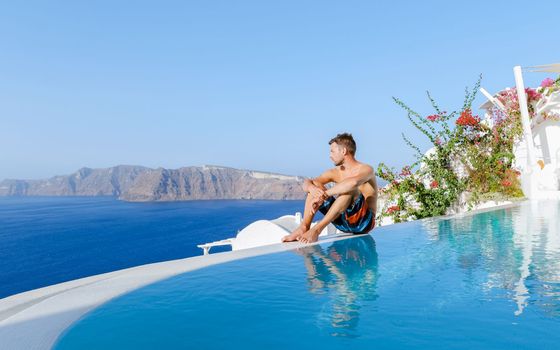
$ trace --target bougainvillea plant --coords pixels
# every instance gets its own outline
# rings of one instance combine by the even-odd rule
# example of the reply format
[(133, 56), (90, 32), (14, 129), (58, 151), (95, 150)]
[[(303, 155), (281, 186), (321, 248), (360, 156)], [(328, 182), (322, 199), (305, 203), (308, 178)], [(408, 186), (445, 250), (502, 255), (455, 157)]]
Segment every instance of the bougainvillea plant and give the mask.
[[(429, 93), (427, 94), (435, 113), (423, 116), (413, 110), (400, 100), (394, 97), (394, 101), (405, 110), (409, 121), (434, 144), (430, 151), (423, 153), (403, 134), (403, 139), (415, 152), (416, 162), (397, 171), (382, 163), (378, 166), (377, 175), (389, 183), (382, 191), (388, 200), (379, 213), (380, 218), (387, 216), (398, 222), (440, 215), (444, 215), (452, 205), (456, 204), (460, 195), (466, 191), (470, 194), (469, 199), (472, 203), (478, 201), (484, 193), (498, 193), (511, 197), (518, 197), (523, 195), (520, 188), (519, 172), (513, 168), (513, 146), (520, 133), (519, 114), (495, 113), (490, 120), (483, 121), (472, 113), (472, 105), (480, 84), (480, 77), (472, 90), (466, 89), (463, 107), (450, 113), (441, 110)], [(531, 90), (535, 92), (527, 94), (537, 99), (542, 92)], [(514, 103), (504, 97), (503, 101), (514, 107)]]

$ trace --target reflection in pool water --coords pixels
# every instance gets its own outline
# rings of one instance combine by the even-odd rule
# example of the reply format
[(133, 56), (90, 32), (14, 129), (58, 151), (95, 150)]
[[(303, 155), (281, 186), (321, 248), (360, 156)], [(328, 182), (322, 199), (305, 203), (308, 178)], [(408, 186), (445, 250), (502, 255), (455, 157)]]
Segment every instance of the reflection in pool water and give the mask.
[(519, 316), (530, 303), (553, 316), (560, 316), (560, 203), (556, 201), (525, 202), (522, 206), (469, 217), (463, 220), (445, 220), (426, 222), (426, 227), (434, 239), (446, 242), (450, 247), (450, 252), (457, 252), (457, 266), (469, 273), (482, 269), (488, 274), (483, 284), (488, 291), (492, 289), (504, 290), (515, 304), (514, 314)]
[(305, 266), (307, 270), (307, 279), (310, 292), (329, 295), (330, 302), (325, 305), (320, 318), (329, 320), (333, 329), (332, 336), (353, 336), (352, 330), (356, 329), (359, 318), (360, 307), (362, 303), (376, 298), (376, 281), (378, 274), (378, 262), (375, 242), (371, 236), (368, 235), (354, 239), (337, 241), (328, 246), (317, 245), (296, 249), (295, 252), (303, 256)]
[(339, 349), (347, 346), (353, 349), (424, 349), (428, 348), (487, 349), (521, 348), (526, 349), (555, 349), (560, 339), (560, 202), (523, 203), (518, 206), (464, 217), (428, 220), (378, 228), (369, 235), (214, 266), (178, 276), (146, 287), (114, 300), (99, 308), (72, 327), (59, 341), (57, 349), (137, 349), (166, 348), (221, 349), (225, 348), (274, 349), (319, 347), (323, 349)]

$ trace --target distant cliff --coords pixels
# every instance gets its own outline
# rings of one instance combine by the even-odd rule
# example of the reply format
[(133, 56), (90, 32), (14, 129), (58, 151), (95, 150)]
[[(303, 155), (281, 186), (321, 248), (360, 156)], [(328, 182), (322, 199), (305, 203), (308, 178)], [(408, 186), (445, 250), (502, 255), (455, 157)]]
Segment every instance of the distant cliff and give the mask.
[(5, 180), (0, 183), (0, 196), (115, 196), (122, 200), (129, 201), (170, 201), (212, 199), (268, 199), (272, 200), (293, 199), (304, 199), (304, 194), (301, 188), (303, 178), (300, 177), (214, 166), (192, 167), (185, 167), (177, 169), (166, 169), (162, 168), (154, 169), (138, 166), (119, 165), (115, 167), (99, 169), (83, 168), (68, 176), (57, 176), (43, 180)]

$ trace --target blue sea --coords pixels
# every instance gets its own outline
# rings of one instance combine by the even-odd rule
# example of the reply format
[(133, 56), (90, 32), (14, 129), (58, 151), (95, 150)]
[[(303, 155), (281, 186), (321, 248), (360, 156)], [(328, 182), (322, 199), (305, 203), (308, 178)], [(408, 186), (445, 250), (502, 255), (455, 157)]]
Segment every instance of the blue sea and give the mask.
[[(145, 264), (200, 255), (202, 251), (195, 245), (236, 236), (237, 232), (252, 222), (261, 219), (271, 219), (303, 210), (303, 201), (214, 200), (202, 201), (133, 203), (120, 201), (111, 197), (0, 197), (0, 298), (38, 288), (79, 278)], [(212, 252), (230, 249), (224, 248), (212, 248)]]

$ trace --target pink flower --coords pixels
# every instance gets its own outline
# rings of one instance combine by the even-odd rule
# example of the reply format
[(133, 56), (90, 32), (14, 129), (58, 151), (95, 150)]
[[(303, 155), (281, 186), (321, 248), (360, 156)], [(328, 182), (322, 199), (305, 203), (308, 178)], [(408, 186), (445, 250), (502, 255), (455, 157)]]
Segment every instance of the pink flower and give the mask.
[(435, 144), (439, 146), (440, 144), (441, 146), (442, 142), (440, 138), (438, 137), (437, 137), (434, 142), (435, 142)]
[(411, 174), (411, 170), (409, 166), (404, 166), (406, 167), (403, 167), (401, 172), (400, 175), (400, 176), (404, 177), (412, 175)]
[(554, 80), (550, 78), (546, 78), (541, 82), (540, 86), (544, 88), (553, 86), (555, 81)]
[(527, 95), (528, 100), (531, 101), (535, 101), (541, 98), (542, 95), (539, 93), (534, 89), (530, 88), (526, 88), (525, 91)]

